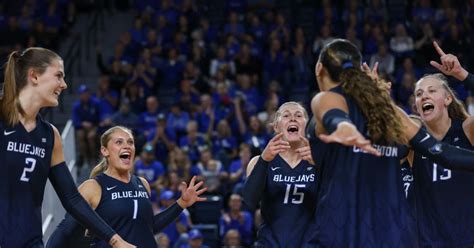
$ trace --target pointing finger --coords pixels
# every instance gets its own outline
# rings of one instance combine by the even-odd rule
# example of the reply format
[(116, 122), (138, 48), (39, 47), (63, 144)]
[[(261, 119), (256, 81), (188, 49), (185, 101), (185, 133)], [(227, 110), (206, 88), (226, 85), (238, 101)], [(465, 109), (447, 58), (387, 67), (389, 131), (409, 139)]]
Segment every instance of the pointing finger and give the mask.
[(433, 45), (440, 56), (442, 56), (446, 55), (442, 49), (441, 48), (436, 41), (433, 41)]

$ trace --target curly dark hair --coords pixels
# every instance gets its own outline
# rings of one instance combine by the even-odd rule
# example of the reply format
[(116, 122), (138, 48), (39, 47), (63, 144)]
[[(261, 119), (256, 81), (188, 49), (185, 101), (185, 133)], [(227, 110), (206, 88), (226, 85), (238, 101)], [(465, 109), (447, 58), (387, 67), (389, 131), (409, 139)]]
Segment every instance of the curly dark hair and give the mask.
[(388, 91), (381, 86), (381, 83), (373, 79), (361, 70), (361, 53), (354, 44), (347, 40), (341, 39), (337, 39), (323, 48), (320, 55), (319, 60), (327, 70), (330, 77), (333, 81), (341, 83), (343, 91), (357, 104), (367, 120), (367, 127), (370, 137), (373, 142), (384, 143), (397, 143), (402, 144), (406, 143), (406, 139), (403, 134), (404, 127), (401, 120), (397, 116), (396, 110)]

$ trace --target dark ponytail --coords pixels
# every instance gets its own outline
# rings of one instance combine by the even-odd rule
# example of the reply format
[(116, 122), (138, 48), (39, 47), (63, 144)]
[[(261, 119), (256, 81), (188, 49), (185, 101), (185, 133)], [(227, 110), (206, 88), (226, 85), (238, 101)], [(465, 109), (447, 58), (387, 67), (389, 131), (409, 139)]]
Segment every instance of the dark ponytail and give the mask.
[(388, 92), (383, 88), (381, 83), (374, 80), (360, 69), (362, 57), (357, 47), (347, 40), (338, 39), (327, 45), (321, 52), (319, 60), (327, 70), (330, 77), (333, 81), (341, 83), (343, 91), (352, 99), (353, 99), (367, 120), (367, 127), (371, 140), (378, 143), (398, 143), (402, 144), (406, 143), (403, 133), (403, 125), (401, 121), (397, 116), (392, 100)]

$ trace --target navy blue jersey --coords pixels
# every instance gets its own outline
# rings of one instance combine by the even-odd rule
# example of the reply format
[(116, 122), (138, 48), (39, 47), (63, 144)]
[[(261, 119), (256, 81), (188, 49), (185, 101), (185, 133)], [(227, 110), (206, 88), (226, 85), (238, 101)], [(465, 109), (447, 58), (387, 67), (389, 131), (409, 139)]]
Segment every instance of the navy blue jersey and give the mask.
[[(102, 173), (95, 178), (102, 188), (102, 193), (100, 202), (95, 210), (104, 221), (108, 224), (126, 241), (139, 247), (148, 248), (155, 248), (156, 245), (153, 234), (153, 213), (151, 204), (148, 193), (145, 187), (137, 176), (132, 175), (129, 183), (125, 183)], [(96, 240), (92, 247), (111, 247), (104, 241)]]
[(413, 191), (412, 187), (413, 181), (413, 172), (408, 161), (406, 161), (402, 163), (401, 167), (401, 171), (403, 187), (404, 189), (406, 198), (411, 202), (413, 199)]
[[(321, 172), (316, 212), (314, 219), (314, 225), (308, 231), (306, 247), (414, 247), (416, 240), (414, 236), (414, 223), (405, 197), (400, 170), (400, 147), (394, 146), (373, 144), (375, 148), (379, 150), (382, 156), (378, 157), (365, 153), (356, 147), (347, 147), (336, 143), (326, 144), (314, 137), (311, 141), (312, 154), (316, 164), (321, 167)], [(350, 119), (362, 134), (367, 134), (367, 121), (356, 104), (349, 97), (344, 94), (340, 86), (332, 90), (344, 96), (348, 106)]]
[(28, 132), (21, 123), (11, 127), (0, 121), (0, 157), (1, 161), (0, 186), (0, 247), (31, 247), (34, 245), (42, 245), (42, 221), (41, 210), (45, 185), (49, 172), (51, 164), (51, 159), (54, 143), (54, 133), (51, 125), (38, 116), (36, 122), (36, 127), (32, 131)]
[[(419, 232), (420, 246), (427, 247), (472, 247), (474, 243), (474, 172), (454, 171), (444, 168), (440, 165), (432, 162), (418, 153), (415, 153), (413, 168), (414, 178), (415, 207), (417, 212), (417, 219)], [(450, 128), (442, 141), (454, 145), (465, 148), (472, 149), (473, 147), (467, 138), (462, 127), (462, 122), (453, 120)]]
[(409, 148), (406, 146), (399, 146), (399, 157), (402, 162), (401, 165), (401, 170), (402, 182), (405, 193), (406, 198), (410, 201), (414, 201), (413, 196), (413, 191), (412, 187), (413, 181), (413, 172), (409, 162), (407, 158), (408, 158)]
[(316, 179), (316, 167), (303, 160), (295, 167), (291, 168), (283, 158), (278, 155), (268, 165), (268, 172), (265, 187), (265, 192), (262, 197), (261, 204), (261, 211), (263, 222), (258, 232), (258, 238), (256, 247), (301, 247), (302, 239), (307, 227), (313, 216), (316, 205), (317, 184)]

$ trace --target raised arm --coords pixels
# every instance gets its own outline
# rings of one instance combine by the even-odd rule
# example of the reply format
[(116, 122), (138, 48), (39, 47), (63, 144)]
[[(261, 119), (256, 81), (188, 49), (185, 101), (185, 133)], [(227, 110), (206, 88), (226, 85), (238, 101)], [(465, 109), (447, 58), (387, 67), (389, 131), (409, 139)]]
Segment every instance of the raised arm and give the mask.
[(430, 160), (439, 164), (446, 168), (456, 170), (463, 170), (474, 171), (474, 151), (456, 147), (437, 140), (412, 120), (411, 120), (405, 112), (399, 108), (396, 109), (405, 126), (406, 136), (413, 150), (420, 153), (430, 159)]
[(339, 94), (331, 92), (320, 92), (312, 99), (311, 106), (312, 112), (316, 119), (317, 133), (318, 137), (324, 142), (329, 143), (333, 142), (348, 146), (356, 146), (367, 152), (375, 155), (379, 155), (379, 153), (371, 144), (370, 140), (366, 139), (357, 129), (348, 116), (348, 109), (344, 98)]

